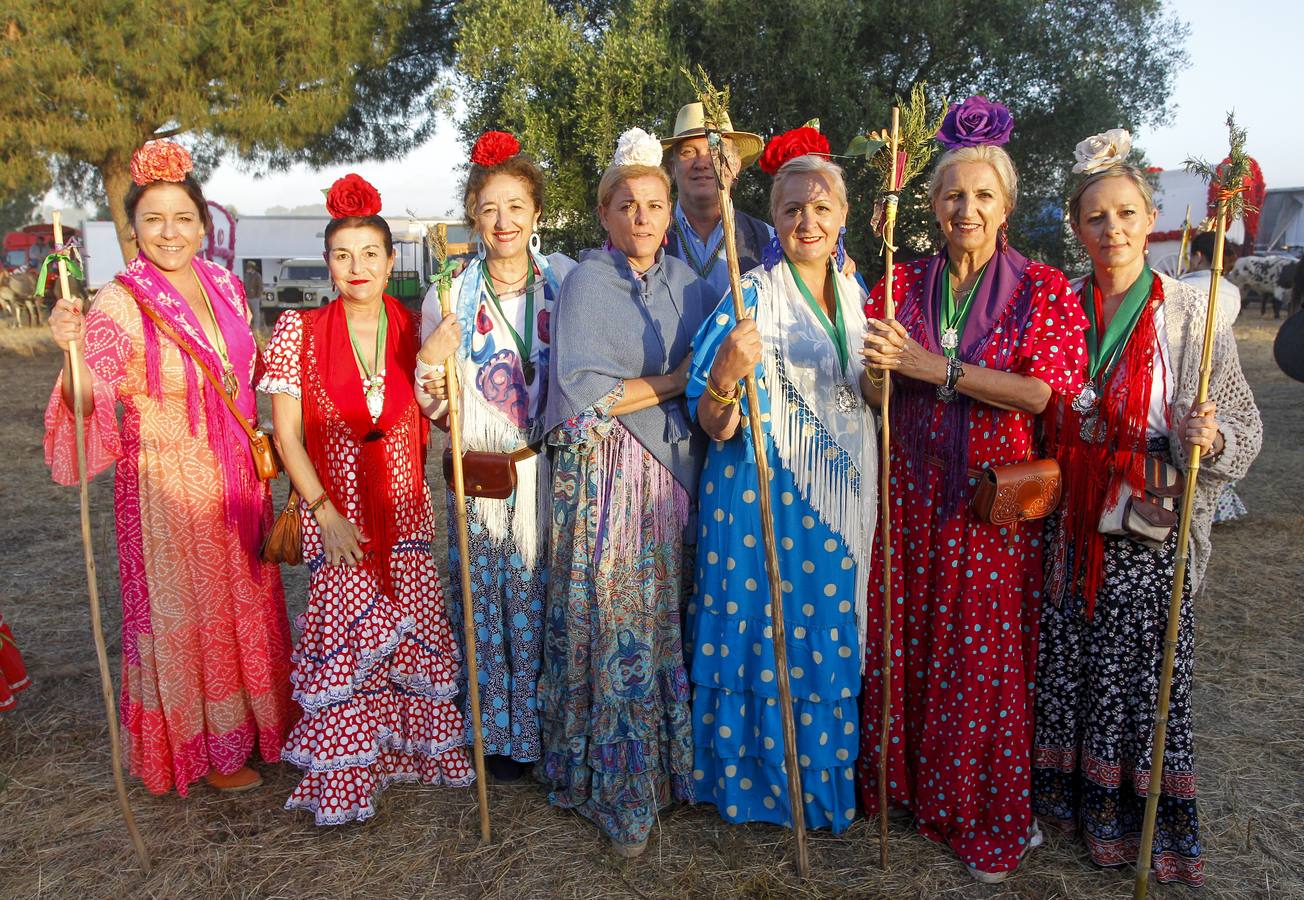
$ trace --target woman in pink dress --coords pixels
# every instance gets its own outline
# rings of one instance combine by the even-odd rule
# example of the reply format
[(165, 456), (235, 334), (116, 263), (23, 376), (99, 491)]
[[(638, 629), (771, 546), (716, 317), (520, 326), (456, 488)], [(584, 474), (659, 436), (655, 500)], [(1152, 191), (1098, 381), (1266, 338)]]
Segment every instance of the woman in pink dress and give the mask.
[(16, 694), (30, 686), (30, 680), (27, 675), (23, 661), (11, 631), (0, 613), (0, 711), (12, 709), (16, 704)]
[(376, 189), (354, 174), (336, 181), (327, 199), (326, 257), (339, 298), (316, 310), (282, 313), (267, 349), (267, 369), (258, 389), (271, 394), (277, 442), (287, 471), (302, 499), (303, 555), (310, 572), (309, 595), (294, 655), (293, 690), (304, 716), (288, 738), (283, 757), (305, 771), (285, 807), (312, 810), (319, 825), (361, 821), (375, 815), (377, 795), (391, 782), (466, 785), (475, 777), (465, 752), (463, 718), (456, 704), (461, 658), (453, 637), (432, 552), (434, 515), (424, 474), (428, 427), (414, 396), (414, 372), (419, 340), (419, 317), (384, 292), (396, 258)]
[[(1080, 388), (1085, 364), (1084, 317), (1062, 273), (1021, 255), (1002, 238), (1016, 198), (1017, 174), (1002, 147), (1013, 123), (1004, 107), (972, 97), (949, 114), (939, 138), (948, 148), (933, 173), (930, 194), (946, 247), (933, 257), (895, 267), (897, 320), (884, 322), (883, 284), (874, 289), (867, 305), (866, 361), (872, 382), (893, 371), (891, 485), (892, 559), (892, 718), (888, 736), (888, 803), (899, 815), (912, 816), (921, 834), (949, 846), (980, 883), (1004, 880), (1038, 838), (1031, 812), (1032, 689), (1037, 659), (1037, 627), (1042, 595), (1042, 522), (998, 526), (979, 519), (971, 508), (977, 470), (1026, 461), (1037, 454), (1036, 422), (1054, 393), (1070, 397)], [(862, 797), (867, 813), (878, 814), (878, 764), (882, 694), (882, 552), (871, 573), (860, 766)], [(969, 132), (972, 121), (988, 126)]]
[[(61, 299), (50, 317), (51, 331), (66, 357), (46, 412), (45, 457), (57, 482), (73, 485), (78, 479), (68, 341), (79, 340), (85, 357), (80, 379), (86, 416), (87, 462), (92, 476), (115, 462), (115, 518), (123, 610), (121, 716), (130, 768), (154, 794), (176, 789), (181, 796), (202, 776), (223, 790), (254, 788), (261, 779), (246, 763), (256, 751), (265, 762), (277, 761), (294, 716), (288, 688), (290, 637), (279, 570), (259, 561), (258, 550), (271, 513), (269, 490), (257, 477), (246, 432), (191, 358), (191, 352), (223, 382), (247, 421), (257, 416), (251, 385), (258, 356), (242, 286), (228, 271), (196, 255), (209, 224), (207, 208), (184, 148), (161, 140), (146, 145), (133, 156), (126, 207), (140, 255), (98, 293), (88, 313)], [(120, 402), (125, 413), (120, 427), (114, 409)]]

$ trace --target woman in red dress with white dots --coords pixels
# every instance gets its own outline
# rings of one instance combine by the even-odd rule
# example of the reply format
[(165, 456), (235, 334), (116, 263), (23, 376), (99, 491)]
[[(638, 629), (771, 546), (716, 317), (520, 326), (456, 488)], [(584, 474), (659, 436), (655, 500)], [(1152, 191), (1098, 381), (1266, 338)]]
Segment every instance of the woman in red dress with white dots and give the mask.
[(282, 756), (306, 772), (285, 807), (312, 810), (319, 825), (371, 818), (378, 793), (392, 782), (465, 785), (475, 777), (465, 753), (463, 720), (455, 702), (461, 661), (446, 614), (438, 573), (431, 552), (435, 520), (424, 474), (427, 428), (412, 391), (419, 336), (419, 319), (383, 291), (395, 261), (390, 227), (379, 216), (380, 196), (356, 174), (336, 181), (326, 201), (333, 218), (325, 232), (327, 262), (340, 296), (320, 309), (282, 314), (266, 352), (267, 370), (258, 388), (272, 395), (275, 432), (286, 470), (302, 499), (303, 555), (310, 572), (309, 596), (294, 654), (293, 689), (304, 715), (287, 740)]
[[(947, 246), (933, 258), (896, 266), (897, 318), (885, 323), (882, 283), (868, 298), (865, 356), (872, 384), (893, 371), (891, 482), (892, 562), (892, 717), (889, 731), (888, 796), (893, 813), (913, 817), (921, 834), (950, 846), (976, 879), (987, 884), (1004, 879), (1038, 838), (1030, 807), (1032, 700), (1042, 588), (1042, 522), (998, 526), (981, 521), (969, 507), (978, 480), (969, 471), (1027, 461), (1037, 454), (1036, 422), (1054, 392), (1070, 397), (1081, 387), (1085, 362), (1084, 317), (1062, 273), (1008, 248), (1003, 233), (1016, 198), (1017, 174), (1003, 148), (1013, 123), (1004, 107), (974, 97), (950, 112), (938, 139), (948, 147), (931, 177), (930, 198)], [(882, 696), (882, 557), (876, 552), (871, 576), (859, 770), (863, 802), (868, 813), (878, 813), (878, 761)]]

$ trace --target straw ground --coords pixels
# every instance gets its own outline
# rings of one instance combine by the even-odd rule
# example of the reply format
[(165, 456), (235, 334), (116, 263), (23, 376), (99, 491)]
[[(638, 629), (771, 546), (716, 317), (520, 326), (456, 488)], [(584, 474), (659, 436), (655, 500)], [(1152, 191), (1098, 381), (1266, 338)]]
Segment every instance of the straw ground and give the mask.
[[(841, 836), (811, 832), (812, 879), (803, 883), (794, 874), (787, 831), (767, 826), (728, 827), (707, 809), (680, 807), (663, 813), (645, 858), (630, 863), (611, 859), (588, 822), (550, 807), (536, 784), (490, 785), (495, 844), (479, 847), (474, 791), (395, 786), (383, 795), (378, 816), (364, 825), (317, 830), (305, 815), (280, 809), (296, 778), (288, 766), (264, 766), (265, 786), (250, 794), (228, 799), (199, 784), (188, 799), (150, 796), (133, 781), (131, 798), (156, 864), (151, 876), (141, 876), (118, 818), (87, 618), (75, 490), (53, 486), (41, 461), (42, 415), (59, 358), (41, 332), (0, 331), (0, 456), (9, 468), (0, 483), (0, 603), (19, 640), (35, 682), (14, 712), (0, 716), (0, 897), (750, 897), (1015, 897), (1116, 898), (1130, 892), (1132, 872), (1092, 867), (1077, 841), (1054, 834), (1004, 886), (976, 886), (945, 851), (900, 825), (893, 825), (891, 872), (878, 869), (875, 822), (861, 822)], [(1244, 363), (1267, 422), (1265, 450), (1241, 489), (1252, 518), (1217, 530), (1208, 590), (1199, 603), (1196, 715), (1202, 821), (1208, 857), (1208, 884), (1200, 893), (1173, 886), (1152, 891), (1157, 898), (1304, 897), (1304, 577), (1302, 479), (1304, 468), (1304, 386), (1288, 381), (1271, 362), (1272, 324), (1247, 311), (1238, 330)], [(118, 613), (110, 478), (92, 483), (93, 518), (110, 646), (116, 671)], [(285, 570), (292, 615), (302, 608), (306, 586), (302, 570)]]

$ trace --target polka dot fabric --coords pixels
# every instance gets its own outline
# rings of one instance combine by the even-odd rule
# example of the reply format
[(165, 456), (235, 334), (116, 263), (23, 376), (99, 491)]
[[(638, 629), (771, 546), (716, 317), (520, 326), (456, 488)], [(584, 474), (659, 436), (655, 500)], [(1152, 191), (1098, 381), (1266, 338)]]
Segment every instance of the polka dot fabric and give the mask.
[[(439, 575), (432, 556), (433, 513), (428, 489), (422, 480), (420, 492), (399, 499), (390, 567), (394, 596), (383, 593), (377, 578), (366, 566), (327, 565), (319, 526), (312, 514), (303, 514), (303, 552), (310, 574), (308, 606), (296, 623), (300, 636), (293, 655), (292, 693), (305, 713), (287, 740), (282, 758), (306, 770), (304, 777), (288, 799), (285, 808), (312, 810), (318, 825), (366, 820), (375, 814), (377, 795), (394, 782), (467, 785), (475, 778), (464, 745), (464, 720), (455, 703), (461, 660), (446, 613)], [(293, 394), (321, 389), (318, 384), (301, 384), (299, 366), (302, 332), (297, 315), (282, 315), (267, 352), (268, 370), (259, 389)], [(332, 421), (326, 459), (314, 462), (340, 482), (355, 488), (360, 449), (340, 420)], [(395, 484), (410, 484), (412, 455), (395, 451), (388, 462)], [(341, 500), (342, 511), (353, 523), (361, 522), (360, 496), (353, 490)], [(417, 428), (415, 407), (408, 427)], [(390, 389), (405, 389), (398, 381)]]
[[(1042, 522), (1001, 528), (974, 519), (967, 504), (949, 518), (938, 515), (943, 473), (932, 463), (913, 468), (895, 441), (892, 448), (891, 507), (893, 561), (892, 634), (892, 722), (889, 735), (888, 796), (891, 807), (911, 810), (921, 834), (949, 845), (964, 863), (986, 873), (1015, 868), (1032, 825), (1030, 790), (1033, 688), (1042, 587)], [(980, 365), (1008, 358), (1010, 370), (1044, 380), (1056, 393), (1071, 394), (1080, 387), (1085, 358), (1082, 313), (1063, 275), (1049, 267), (1031, 262), (1017, 290), (1034, 292), (1026, 323), (1010, 322), (1012, 302), (994, 326), (1002, 337), (990, 343)], [(871, 579), (859, 778), (863, 803), (868, 815), (878, 815), (878, 762), (882, 692), (882, 552), (876, 548)], [(974, 402), (968, 424), (970, 469), (1025, 461), (1035, 450), (1035, 417)], [(920, 312), (924, 265), (917, 263), (897, 266), (901, 321), (917, 340), (925, 340)], [(882, 317), (882, 283), (867, 303), (867, 315)], [(893, 437), (920, 425), (893, 419)], [(935, 433), (944, 404), (936, 402), (932, 427)]]

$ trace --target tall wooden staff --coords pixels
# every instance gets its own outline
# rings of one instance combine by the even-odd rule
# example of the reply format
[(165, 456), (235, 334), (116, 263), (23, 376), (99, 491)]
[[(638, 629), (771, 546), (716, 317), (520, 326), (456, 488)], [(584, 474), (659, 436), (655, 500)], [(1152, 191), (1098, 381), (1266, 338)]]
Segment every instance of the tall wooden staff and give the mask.
[[(69, 351), (79, 488), (81, 534), (87, 580), (91, 623), (109, 732), (112, 766), (116, 793), (127, 831), (142, 869), (148, 874), (151, 868), (151, 860), (137, 826), (129, 802), (122, 766), (120, 738), (113, 685), (102, 627), (101, 611), (91, 533), (89, 487), (81, 371), (82, 354), (79, 342), (69, 341)], [(52, 219), (61, 298), (75, 304), (70, 292), (66, 253), (63, 248), (63, 230), (60, 211), (54, 211)]]
[[(449, 431), (452, 461), (456, 527), (460, 566), (464, 640), (468, 673), (468, 690), (480, 819), (481, 841), (488, 843), (491, 838), (478, 681), (478, 671), (469, 552), (469, 537), (466, 504), (459, 392), (455, 351), (445, 362)], [(452, 311), (449, 295), (451, 284), (451, 262), (448, 258), (447, 226), (442, 223), (436, 225), (432, 241), (432, 247), (440, 268), (435, 276), (442, 315), (446, 316)]]
[(1182, 228), (1177, 265), (1176, 278), (1186, 273), (1189, 264), (1189, 260), (1191, 225), (1191, 208), (1189, 203), (1186, 208), (1184, 223)]
[[(882, 869), (888, 869), (888, 739), (891, 720), (891, 655), (892, 565), (890, 478), (890, 417), (891, 371), (884, 372), (881, 395), (880, 496), (880, 534), (883, 551), (883, 615), (881, 669), (882, 695), (878, 768), (879, 828), (880, 862)], [(900, 141), (900, 108), (893, 105), (888, 145), (890, 160), (889, 178), (890, 192), (886, 198), (883, 231), (885, 265), (884, 290), (884, 313), (887, 320), (895, 319), (896, 311), (894, 296), (894, 231), (899, 201), (897, 175), (900, 169), (898, 154)]]
[[(773, 639), (790, 810), (796, 847), (797, 869), (801, 878), (809, 877), (809, 863), (801, 775), (798, 759), (794, 716), (788, 666), (781, 577), (772, 514), (769, 467), (755, 375), (749, 370), (744, 380), (749, 423), (757, 471), (759, 505), (770, 599)], [(741, 321), (747, 317), (742, 294), (732, 201), (724, 181), (724, 173), (730, 164), (725, 157), (721, 124), (727, 117), (728, 89), (716, 89), (702, 67), (698, 65), (696, 77), (685, 71), (703, 105), (705, 125), (721, 210), (722, 231), (735, 319)]]
[[(884, 318), (890, 320), (896, 317), (894, 286), (894, 234), (901, 193), (908, 181), (923, 171), (933, 152), (933, 137), (940, 126), (940, 120), (931, 124), (927, 114), (925, 85), (914, 86), (905, 114), (906, 126), (903, 139), (900, 105), (891, 108), (891, 125), (888, 131), (855, 138), (846, 152), (850, 156), (864, 156), (882, 174), (881, 233), (886, 270), (884, 278)], [(891, 481), (891, 442), (890, 419), (891, 373), (885, 372), (881, 388), (880, 475), (879, 499), (881, 519), (879, 527), (883, 564), (883, 614), (881, 668), (882, 695), (878, 765), (879, 831), (880, 863), (885, 870), (888, 866), (888, 751), (891, 720), (892, 604)], [(880, 214), (876, 203), (875, 220), (877, 226)]]
[[(1179, 520), (1174, 574), (1170, 597), (1153, 738), (1149, 785), (1136, 866), (1133, 900), (1144, 900), (1147, 891), (1158, 805), (1161, 793), (1172, 678), (1180, 629), (1180, 614), (1187, 572), (1189, 540), (1194, 498), (1201, 462), (1202, 448), (1193, 446), (1189, 458)], [(1217, 186), (1217, 214), (1213, 254), (1197, 394), (1194, 402), (1197, 406), (1207, 400), (1212, 363), (1212, 352), (1219, 280), (1222, 272), (1225, 234), (1229, 219), (1243, 214), (1246, 206), (1242, 193), (1249, 166), (1244, 150), (1246, 131), (1236, 126), (1233, 115), (1227, 117), (1231, 149), (1228, 163), (1215, 168), (1200, 160), (1187, 160), (1187, 169), (1203, 176)]]

